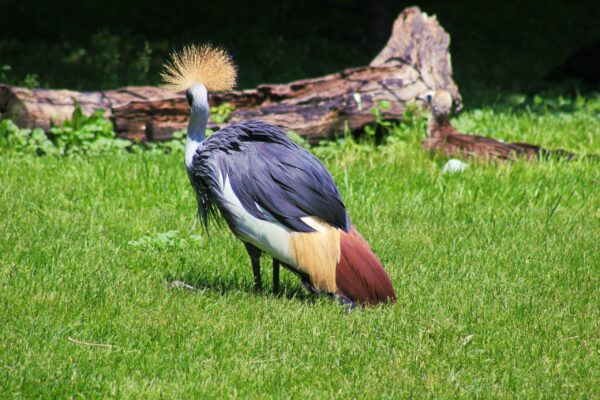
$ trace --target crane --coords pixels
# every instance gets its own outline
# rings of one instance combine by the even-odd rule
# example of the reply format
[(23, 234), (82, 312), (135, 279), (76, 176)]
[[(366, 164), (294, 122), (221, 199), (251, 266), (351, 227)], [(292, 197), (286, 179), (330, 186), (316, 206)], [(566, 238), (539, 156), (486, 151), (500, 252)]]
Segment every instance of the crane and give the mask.
[(317, 157), (288, 138), (286, 132), (280, 127), (261, 121), (249, 120), (223, 128), (207, 138), (205, 134), (210, 109), (208, 100), (210, 92), (230, 91), (235, 84), (237, 72), (230, 55), (223, 49), (209, 45), (192, 45), (172, 54), (162, 74), (165, 88), (176, 93), (185, 92), (190, 111), (185, 148), (185, 166), (198, 203), (198, 214), (206, 227), (209, 218), (222, 216), (235, 236), (244, 243), (252, 264), (255, 290), (261, 290), (260, 256), (263, 252), (273, 256), (274, 288), (279, 287), (279, 269), (281, 264), (299, 276), (304, 287), (311, 293), (325, 293), (336, 297), (343, 303), (351, 306), (395, 301), (396, 297), (390, 278), (366, 242), (351, 222), (332, 176)]

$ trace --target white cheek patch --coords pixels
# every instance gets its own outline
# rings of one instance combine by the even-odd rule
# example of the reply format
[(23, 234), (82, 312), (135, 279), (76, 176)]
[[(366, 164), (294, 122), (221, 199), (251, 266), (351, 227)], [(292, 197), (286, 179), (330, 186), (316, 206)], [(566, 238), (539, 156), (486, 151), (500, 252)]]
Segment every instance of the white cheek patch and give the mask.
[(186, 167), (188, 171), (192, 169), (193, 165), (193, 161), (197, 150), (200, 146), (199, 144), (188, 139), (186, 142), (185, 147), (185, 161)]
[(219, 170), (218, 175), (221, 178), (219, 183), (222, 195), (226, 203), (223, 205), (233, 216), (238, 229), (248, 236), (243, 238), (248, 241), (260, 249), (270, 254), (277, 259), (284, 263), (294, 265), (290, 252), (290, 238), (292, 231), (278, 222), (273, 220), (268, 221), (257, 218), (248, 212), (244, 207), (232, 188), (229, 180), (227, 176), (223, 178)]

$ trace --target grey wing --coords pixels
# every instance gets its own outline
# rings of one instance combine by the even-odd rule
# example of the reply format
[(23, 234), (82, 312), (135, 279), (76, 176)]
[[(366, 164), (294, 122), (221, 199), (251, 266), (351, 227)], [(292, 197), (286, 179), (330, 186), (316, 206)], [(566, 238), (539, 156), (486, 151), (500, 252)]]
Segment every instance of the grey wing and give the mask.
[[(230, 146), (230, 150), (221, 154), (218, 160), (220, 169), (227, 175), (233, 190), (246, 210), (258, 218), (268, 220), (273, 218), (290, 229), (300, 232), (310, 232), (315, 230), (302, 221), (302, 217), (315, 216), (338, 228), (348, 231), (350, 223), (342, 200), (331, 175), (322, 163), (313, 155), (287, 138), (282, 130), (269, 124), (251, 121), (252, 122), (232, 126), (226, 129), (243, 127), (243, 134), (235, 135), (236, 144)], [(233, 134), (229, 141), (233, 143)]]

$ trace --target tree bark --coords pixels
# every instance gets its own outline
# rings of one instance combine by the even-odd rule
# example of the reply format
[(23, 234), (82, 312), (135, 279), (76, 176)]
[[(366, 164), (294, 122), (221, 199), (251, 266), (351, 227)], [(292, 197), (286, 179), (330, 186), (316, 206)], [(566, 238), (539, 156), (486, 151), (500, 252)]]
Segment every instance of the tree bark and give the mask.
[[(376, 120), (371, 108), (377, 107), (380, 101), (387, 101), (392, 107), (380, 111), (385, 120), (401, 120), (406, 104), (425, 92), (436, 89), (446, 89), (453, 95), (455, 104), (462, 104), (458, 89), (453, 81), (449, 50), (450, 37), (440, 25), (435, 16), (428, 16), (415, 6), (404, 10), (397, 18), (387, 44), (368, 66), (353, 68), (321, 77), (301, 80), (286, 84), (263, 84), (254, 89), (210, 95), (211, 105), (230, 103), (234, 108), (227, 124), (252, 119), (258, 119), (285, 127), (312, 141), (343, 134), (345, 130), (355, 131)], [(186, 128), (189, 111), (184, 95), (172, 95), (162, 89), (149, 87), (130, 87), (111, 91), (86, 93), (68, 91), (34, 90), (4, 86), (0, 86), (0, 110), (4, 117), (13, 118), (19, 126), (48, 128), (53, 124), (70, 117), (76, 99), (87, 113), (99, 108), (106, 110), (105, 115), (113, 120), (117, 133), (123, 136), (160, 140), (168, 139), (173, 131)], [(219, 128), (214, 123), (210, 128)]]
[[(75, 107), (75, 103), (79, 103), (84, 113), (89, 115), (97, 110), (104, 110), (104, 117), (111, 118), (113, 114), (113, 109), (125, 104), (170, 99), (172, 95), (159, 88), (153, 87), (126, 87), (113, 90), (94, 92), (80, 92), (69, 90), (32, 89), (17, 87), (12, 87), (0, 84), (0, 113), (2, 117), (12, 119), (20, 128), (34, 128), (39, 127), (47, 131), (54, 125), (59, 124), (65, 120), (71, 118)], [(128, 136), (142, 136), (146, 125), (142, 124), (141, 131), (121, 131)]]
[(422, 148), (429, 151), (438, 153), (446, 156), (473, 157), (473, 156), (490, 159), (499, 159), (510, 160), (522, 157), (529, 160), (535, 158), (547, 158), (551, 157), (571, 159), (577, 155), (562, 149), (553, 150), (549, 150), (533, 144), (518, 142), (508, 143), (489, 137), (469, 134), (465, 134), (457, 130), (451, 123), (447, 115), (442, 115), (434, 119), (430, 118), (427, 131), (428, 136), (421, 141)]

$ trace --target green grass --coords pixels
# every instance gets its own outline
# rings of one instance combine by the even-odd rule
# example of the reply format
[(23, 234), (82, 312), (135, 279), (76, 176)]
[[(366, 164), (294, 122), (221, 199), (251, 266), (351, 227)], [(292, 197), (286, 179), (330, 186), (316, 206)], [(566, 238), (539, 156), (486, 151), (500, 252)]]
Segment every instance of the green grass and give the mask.
[[(225, 230), (191, 230), (196, 204), (179, 154), (122, 154), (81, 159), (71, 158), (0, 156), (0, 397), (55, 398), (79, 397), (156, 398), (361, 398), (454, 397), (597, 398), (600, 392), (600, 160), (493, 163), (472, 160), (466, 172), (454, 176), (439, 173), (445, 160), (432, 158), (418, 147), (424, 121), (397, 128), (384, 146), (345, 144), (317, 149), (336, 178), (351, 217), (381, 259), (397, 290), (398, 304), (347, 313), (332, 299), (305, 295), (297, 278), (283, 271), (283, 294), (270, 295), (270, 261), (263, 258), (265, 293), (253, 293), (251, 268), (242, 244)], [(600, 127), (595, 109), (575, 111), (518, 112), (482, 110), (463, 113), (457, 126), (511, 140), (527, 140), (581, 152), (600, 152)], [(167, 288), (174, 278), (199, 286), (198, 292)], [(76, 341), (110, 345), (93, 346)]]

